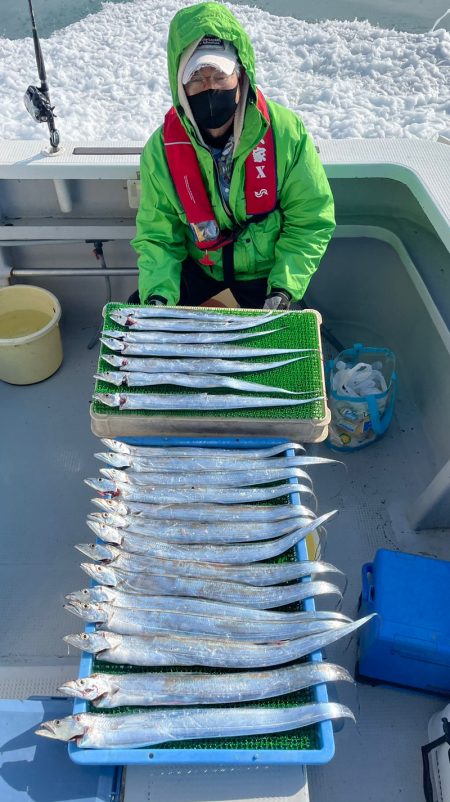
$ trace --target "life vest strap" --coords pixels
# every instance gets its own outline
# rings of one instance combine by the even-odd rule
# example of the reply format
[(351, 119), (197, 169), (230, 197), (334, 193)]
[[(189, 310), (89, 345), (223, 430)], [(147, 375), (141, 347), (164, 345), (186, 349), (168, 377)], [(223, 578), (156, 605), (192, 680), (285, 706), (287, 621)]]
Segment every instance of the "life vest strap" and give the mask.
[(246, 211), (252, 218), (242, 227), (238, 226), (231, 231), (221, 232), (211, 205), (201, 173), (197, 155), (174, 107), (166, 114), (163, 129), (164, 146), (170, 173), (188, 221), (196, 246), (202, 250), (217, 250), (234, 241), (241, 231), (256, 218), (266, 217), (277, 206), (277, 183), (274, 139), (267, 105), (263, 94), (257, 89), (257, 107), (269, 123), (267, 131), (245, 160), (245, 183)]

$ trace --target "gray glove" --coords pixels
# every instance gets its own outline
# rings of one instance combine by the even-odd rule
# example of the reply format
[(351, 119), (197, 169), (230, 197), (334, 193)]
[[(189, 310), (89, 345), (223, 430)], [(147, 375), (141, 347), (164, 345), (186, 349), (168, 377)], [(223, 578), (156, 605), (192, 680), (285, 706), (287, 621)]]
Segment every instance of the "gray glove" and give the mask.
[(163, 306), (167, 305), (167, 299), (166, 299), (161, 296), (155, 296), (150, 296), (146, 299), (145, 304), (146, 305), (159, 306)]
[(289, 309), (290, 305), (291, 297), (286, 291), (282, 290), (274, 289), (267, 297), (264, 304), (263, 308), (271, 310), (285, 310)]

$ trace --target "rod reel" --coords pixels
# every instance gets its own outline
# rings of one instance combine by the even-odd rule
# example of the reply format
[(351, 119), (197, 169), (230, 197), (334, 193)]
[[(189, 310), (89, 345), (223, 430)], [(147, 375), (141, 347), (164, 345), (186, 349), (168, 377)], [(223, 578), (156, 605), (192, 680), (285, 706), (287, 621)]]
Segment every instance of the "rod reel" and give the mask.
[(60, 136), (55, 124), (55, 119), (54, 108), (51, 104), (44, 61), (35, 22), (32, 4), (32, 0), (28, 0), (32, 26), (32, 30), (36, 62), (41, 83), (40, 87), (33, 85), (28, 86), (24, 96), (24, 103), (27, 110), (34, 120), (39, 123), (46, 123), (49, 129), (51, 150), (54, 153), (59, 150)]

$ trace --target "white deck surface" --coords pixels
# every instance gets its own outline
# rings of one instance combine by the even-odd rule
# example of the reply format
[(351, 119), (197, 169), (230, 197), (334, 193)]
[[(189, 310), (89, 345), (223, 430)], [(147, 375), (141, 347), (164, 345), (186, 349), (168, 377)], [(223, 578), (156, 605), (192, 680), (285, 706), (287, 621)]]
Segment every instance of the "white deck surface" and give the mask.
[[(80, 280), (48, 283), (63, 303), (64, 362), (57, 374), (41, 384), (21, 387), (0, 383), (2, 464), (1, 470), (2, 532), (0, 559), (0, 696), (9, 698), (53, 694), (64, 677), (75, 677), (79, 655), (74, 649), (69, 656), (62, 635), (81, 630), (79, 620), (62, 610), (64, 594), (86, 585), (86, 578), (79, 569), (80, 555), (72, 549), (75, 543), (92, 539), (84, 522), (92, 493), (82, 479), (97, 474), (99, 465), (92, 455), (100, 444), (90, 432), (89, 407), (98, 352), (85, 347), (99, 325), (99, 311), (104, 299), (83, 293)], [(321, 513), (338, 506), (340, 515), (329, 526), (325, 558), (346, 572), (349, 583), (342, 611), (356, 616), (362, 563), (372, 560), (378, 548), (384, 547), (450, 558), (449, 532), (410, 532), (402, 500), (421, 488), (421, 474), (426, 459), (426, 438), (415, 409), (400, 389), (395, 420), (384, 440), (368, 449), (342, 457), (348, 469), (319, 467), (313, 473)], [(350, 705), (357, 717), (356, 727), (348, 722), (336, 735), (336, 755), (330, 765), (308, 769), (311, 802), (348, 802), (359, 797), (366, 802), (422, 802), (420, 745), (426, 742), (429, 717), (446, 705), (443, 698), (405, 689), (360, 686), (337, 688), (339, 700)], [(260, 770), (246, 775), (245, 787), (237, 782), (237, 775), (209, 772), (202, 778), (184, 772), (155, 779), (147, 796), (128, 796), (125, 802), (207, 802), (255, 797), (306, 802), (307, 796), (300, 771), (287, 772), (278, 785)], [(356, 643), (341, 642), (328, 650), (328, 658), (355, 670)], [(330, 455), (324, 444), (310, 449), (313, 454)], [(133, 768), (129, 783), (140, 781)]]
[(124, 802), (309, 802), (307, 771), (303, 768), (286, 770), (269, 767), (228, 768), (222, 767), (189, 768), (183, 767), (163, 770), (149, 769), (142, 767), (130, 767), (126, 770)]

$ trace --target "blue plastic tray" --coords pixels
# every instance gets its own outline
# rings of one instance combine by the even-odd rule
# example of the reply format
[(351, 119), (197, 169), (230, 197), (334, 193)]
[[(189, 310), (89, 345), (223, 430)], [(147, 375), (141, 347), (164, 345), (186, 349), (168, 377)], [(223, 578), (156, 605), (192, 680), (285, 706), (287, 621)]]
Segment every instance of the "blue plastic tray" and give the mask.
[[(316, 764), (325, 764), (333, 758), (335, 749), (333, 727), (329, 720), (316, 725), (319, 736), (320, 747), (316, 749), (294, 750), (267, 749), (256, 751), (249, 749), (208, 749), (152, 747), (148, 749), (124, 749), (116, 750), (94, 749), (82, 749), (70, 743), (68, 747), (70, 758), (75, 762), (87, 765), (111, 764), (130, 765), (155, 765), (192, 764), (201, 765), (224, 764), (228, 766)], [(133, 445), (214, 447), (241, 449), (249, 448), (269, 447), (288, 441), (280, 438), (188, 438), (176, 437), (146, 438), (117, 438)], [(82, 653), (80, 664), (79, 677), (86, 677), (91, 673), (93, 660), (92, 654)], [(313, 700), (319, 702), (328, 702), (327, 686), (322, 683), (311, 690)], [(308, 559), (306, 542), (302, 539), (296, 548), (296, 553), (299, 560)], [(80, 700), (75, 700), (74, 713), (87, 712), (87, 704)], [(290, 498), (292, 504), (301, 505), (299, 493), (291, 493)], [(306, 610), (315, 610), (313, 599), (308, 599), (303, 603)], [(322, 652), (316, 652), (311, 655), (312, 662), (322, 662)], [(286, 449), (286, 456), (294, 456), (293, 450)], [(95, 627), (89, 624), (85, 631), (92, 631)], [(295, 484), (295, 480), (291, 478), (290, 483)]]

